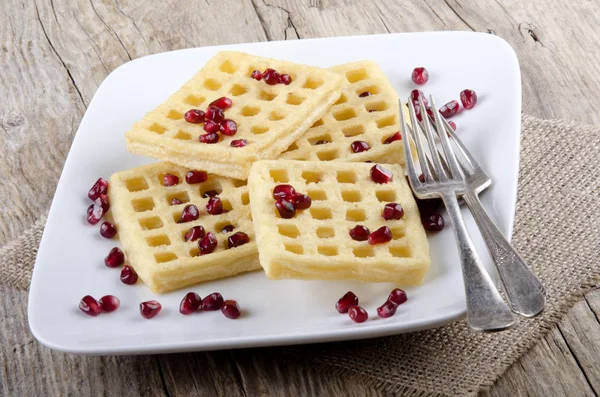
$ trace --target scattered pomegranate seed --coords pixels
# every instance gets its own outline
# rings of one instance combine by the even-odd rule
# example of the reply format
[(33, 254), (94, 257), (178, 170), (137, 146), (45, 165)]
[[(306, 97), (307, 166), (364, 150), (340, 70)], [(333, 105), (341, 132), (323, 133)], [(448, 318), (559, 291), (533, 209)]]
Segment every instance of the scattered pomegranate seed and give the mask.
[(429, 215), (429, 214), (438, 213), (439, 209), (442, 207), (443, 203), (441, 199), (430, 199), (422, 200), (416, 199), (417, 205), (422, 217)]
[(389, 203), (384, 206), (382, 213), (382, 215), (383, 219), (388, 220), (398, 220), (402, 218), (404, 214), (404, 211), (401, 205), (396, 203)]
[[(219, 123), (212, 120), (205, 120), (204, 125), (203, 129), (209, 134), (204, 134), (208, 135), (212, 133), (216, 134), (219, 130), (220, 129), (220, 125)], [(209, 143), (215, 143), (213, 142), (206, 142)]]
[(225, 226), (222, 229), (222, 233), (225, 234), (230, 232), (234, 230), (235, 229), (233, 225), (230, 224)]
[(432, 111), (431, 107), (427, 106), (426, 108), (426, 112), (430, 118), (434, 119), (433, 109)]
[(181, 314), (188, 315), (198, 310), (201, 303), (201, 297), (197, 293), (193, 292), (188, 292), (181, 301), (179, 310)]
[(234, 136), (237, 132), (237, 126), (236, 122), (230, 119), (225, 119), (221, 122), (220, 127), (220, 131), (223, 135), (230, 136)]
[(173, 186), (179, 184), (179, 177), (176, 176), (171, 174), (165, 174), (163, 178), (163, 185), (169, 187), (169, 186)]
[(226, 300), (223, 304), (221, 308), (222, 313), (228, 318), (232, 319), (236, 319), (241, 315), (241, 311), (239, 306), (237, 302), (234, 300)]
[(179, 199), (175, 198), (173, 198), (170, 203), (171, 206), (176, 205), (182, 204), (182, 203)]
[(228, 237), (227, 241), (228, 245), (228, 248), (234, 248), (245, 244), (249, 242), (249, 237), (246, 233), (242, 232), (237, 232), (232, 235)]
[(422, 217), (422, 223), (425, 230), (430, 231), (441, 231), (444, 227), (445, 223), (443, 217), (438, 213), (432, 213), (426, 215)]
[(104, 194), (101, 194), (98, 198), (94, 200), (94, 204), (97, 205), (101, 206), (105, 214), (110, 208), (110, 204), (108, 195)]
[(129, 265), (125, 265), (121, 272), (120, 277), (120, 279), (124, 284), (131, 285), (135, 284), (138, 280), (138, 276), (134, 269), (130, 266)]
[(229, 98), (225, 97), (221, 97), (216, 100), (210, 103), (209, 106), (214, 106), (219, 108), (223, 110), (229, 109), (232, 105), (232, 100)]
[(278, 82), (283, 84), (288, 85), (292, 82), (292, 79), (290, 75), (288, 74), (281, 74), (278, 79)]
[(217, 190), (207, 190), (209, 191), (205, 191), (202, 195), (203, 198), (207, 198), (214, 197), (220, 194), (219, 193)]
[(296, 194), (291, 200), (291, 201), (293, 205), (296, 210), (304, 210), (310, 208), (312, 203), (312, 199), (307, 195), (303, 194)]
[(449, 118), (457, 114), (458, 111), (460, 107), (459, 103), (455, 100), (453, 100), (442, 106), (439, 110), (440, 114), (445, 118)]
[(362, 152), (367, 151), (371, 148), (370, 147), (367, 142), (361, 141), (355, 141), (351, 143), (351, 149), (354, 153), (358, 153)]
[(248, 145), (248, 141), (245, 139), (240, 139), (236, 140), (232, 140), (230, 144), (231, 147), (244, 147)]
[(260, 81), (262, 78), (262, 73), (258, 70), (254, 70), (251, 75), (250, 77), (258, 81)]
[(395, 141), (398, 141), (402, 139), (402, 136), (400, 132), (396, 132), (396, 133), (387, 138), (384, 142), (384, 144), (389, 144)]
[(362, 92), (360, 95), (359, 93), (359, 97), (363, 98), (366, 97), (373, 95), (368, 91), (366, 91)]
[(187, 122), (192, 123), (201, 123), (205, 121), (205, 112), (199, 109), (190, 109), (184, 114), (184, 118)]
[(351, 319), (355, 322), (358, 323), (362, 323), (368, 320), (368, 315), (367, 311), (363, 308), (359, 306), (353, 306), (348, 309), (348, 314)]
[(335, 306), (336, 310), (340, 313), (347, 313), (350, 307), (357, 306), (359, 302), (358, 298), (353, 292), (349, 291), (341, 297), (336, 303)]
[(351, 238), (356, 241), (364, 241), (368, 240), (370, 232), (368, 228), (362, 225), (358, 225), (351, 229), (350, 229), (349, 233)]
[(205, 255), (213, 252), (216, 248), (218, 244), (218, 240), (213, 232), (209, 232), (206, 236), (199, 241), (198, 244), (200, 251), (198, 255)]
[(273, 198), (277, 199), (281, 198), (290, 201), (296, 194), (294, 187), (288, 184), (279, 184), (281, 185), (276, 185), (273, 190)]
[(125, 259), (124, 253), (123, 252), (120, 248), (116, 247), (115, 247), (110, 250), (108, 255), (105, 257), (104, 262), (107, 267), (111, 267), (112, 268), (117, 267), (123, 264)]
[(200, 310), (205, 311), (213, 311), (221, 309), (224, 303), (224, 300), (221, 294), (217, 292), (208, 295), (201, 301)]
[(96, 300), (90, 295), (85, 295), (81, 300), (79, 304), (80, 310), (86, 314), (92, 316), (96, 316), (102, 313), (102, 309)]
[(294, 205), (289, 201), (281, 198), (276, 201), (275, 205), (281, 217), (281, 218), (288, 219), (293, 218), (295, 215), (296, 211)]
[(402, 304), (407, 301), (407, 295), (405, 291), (399, 288), (395, 288), (395, 289), (391, 291), (387, 300), (392, 303), (396, 305), (398, 305)]
[(265, 82), (269, 85), (274, 85), (278, 83), (279, 77), (279, 73), (273, 69), (268, 67), (262, 75), (263, 78)]
[(156, 316), (161, 311), (162, 307), (162, 306), (158, 301), (154, 300), (149, 300), (151, 301), (142, 302), (139, 307), (141, 316), (145, 318), (146, 319), (150, 319)]
[(95, 183), (90, 189), (88, 192), (88, 196), (90, 200), (96, 200), (99, 196), (103, 194), (107, 194), (108, 190), (109, 182), (102, 178), (99, 178)]
[(392, 181), (393, 177), (391, 172), (380, 165), (377, 164), (372, 167), (370, 171), (371, 179), (376, 183), (380, 184), (384, 184), (388, 183)]
[(186, 174), (185, 178), (187, 183), (190, 184), (194, 184), (201, 183), (206, 181), (208, 177), (208, 174), (204, 171), (191, 170), (186, 173)]
[(388, 318), (394, 315), (395, 314), (398, 307), (398, 305), (388, 300), (384, 304), (377, 308), (377, 312), (379, 317), (384, 318)]
[(108, 239), (112, 238), (116, 235), (117, 231), (116, 227), (112, 223), (108, 222), (105, 222), (101, 224), (100, 230), (100, 234), (104, 237)]
[(320, 145), (329, 143), (329, 141), (327, 140), (317, 140), (319, 141), (315, 142), (315, 145)]
[(448, 121), (449, 126), (450, 125), (454, 132), (455, 131), (456, 131), (457, 126), (456, 126), (455, 122), (451, 121)]
[(423, 102), (423, 103), (426, 107), (428, 105), (428, 101), (425, 95), (421, 90), (417, 89), (413, 89), (410, 94), (410, 98), (412, 102), (415, 106), (419, 105), (419, 98), (421, 98)]
[(213, 197), (208, 200), (208, 201), (206, 205), (207, 212), (212, 215), (218, 215), (223, 213), (222, 200), (218, 197)]
[(477, 95), (475, 91), (470, 89), (464, 89), (460, 94), (460, 99), (462, 103), (464, 108), (468, 110), (473, 108), (476, 105), (477, 101)]
[(414, 106), (415, 116), (419, 121), (422, 121), (422, 116), (421, 111), (420, 104), (417, 103), (413, 103)]
[(89, 224), (94, 225), (98, 223), (104, 215), (104, 211), (102, 207), (98, 205), (94, 204), (93, 204), (88, 207), (87, 212), (87, 220)]
[(209, 144), (213, 144), (218, 143), (219, 139), (219, 135), (216, 133), (208, 133), (199, 136), (199, 142)]
[(418, 67), (413, 70), (412, 75), (412, 77), (411, 75), (412, 80), (415, 84), (422, 85), (426, 83), (428, 81), (429, 77), (427, 69), (423, 67)]
[(374, 245), (388, 242), (392, 240), (392, 235), (391, 231), (387, 226), (383, 226), (370, 234), (368, 238), (368, 242), (370, 245)]
[(183, 210), (179, 220), (178, 219), (177, 223), (183, 223), (192, 221), (198, 219), (199, 215), (199, 211), (197, 207), (194, 204), (185, 206)]
[(101, 298), (98, 302), (103, 312), (108, 312), (106, 313), (112, 312), (116, 310), (120, 307), (120, 299), (112, 295), (106, 295)]
[(199, 225), (200, 226), (195, 226), (189, 229), (186, 233), (184, 239), (187, 242), (191, 241), (195, 241), (199, 239), (204, 237), (206, 235), (204, 227)]
[(209, 120), (213, 121), (216, 123), (221, 123), (224, 119), (224, 110), (216, 106), (209, 106), (206, 112), (206, 119)]

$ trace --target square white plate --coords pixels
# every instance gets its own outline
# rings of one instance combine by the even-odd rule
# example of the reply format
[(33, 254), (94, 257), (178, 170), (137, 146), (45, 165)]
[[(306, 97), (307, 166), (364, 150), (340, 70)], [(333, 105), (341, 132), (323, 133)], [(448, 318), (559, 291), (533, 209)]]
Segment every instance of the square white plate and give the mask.
[[(86, 223), (87, 191), (99, 176), (108, 178), (111, 173), (155, 161), (128, 153), (123, 135), (134, 122), (163, 101), (220, 50), (230, 49), (324, 67), (366, 59), (374, 60), (380, 65), (404, 102), (413, 86), (410, 77), (412, 68), (426, 65), (430, 74), (430, 81), (421, 90), (435, 95), (438, 105), (457, 98), (462, 89), (471, 88), (477, 91), (480, 101), (473, 110), (463, 112), (454, 118), (461, 136), (474, 155), (493, 178), (495, 184), (482, 196), (484, 204), (505, 235), (511, 235), (516, 197), (520, 129), (521, 87), (519, 66), (515, 53), (506, 42), (493, 35), (461, 32), (438, 32), (349, 37), (245, 44), (191, 49), (153, 55), (132, 61), (113, 71), (99, 87), (79, 127), (57, 188), (39, 250), (30, 290), (28, 313), (31, 331), (41, 343), (57, 350), (90, 354), (128, 354), (203, 350), (334, 341), (382, 336), (436, 327), (461, 318), (465, 312), (465, 299), (460, 266), (452, 233), (449, 229), (430, 236), (432, 267), (423, 286), (407, 290), (409, 299), (392, 318), (378, 319), (375, 310), (386, 298), (393, 285), (344, 282), (270, 281), (260, 271), (189, 288), (204, 296), (217, 290), (227, 298), (236, 299), (244, 310), (244, 315), (234, 322), (215, 312), (183, 316), (177, 310), (184, 291), (155, 296), (141, 281), (135, 286), (123, 285), (119, 279), (120, 270), (104, 267), (103, 258), (119, 242), (103, 239), (98, 227)], [(123, 304), (118, 311), (93, 318), (79, 312), (78, 303), (86, 293), (98, 298), (106, 294), (117, 295)], [(372, 318), (365, 323), (357, 324), (334, 310), (335, 301), (348, 290), (355, 291)], [(151, 321), (139, 316), (138, 303), (158, 298), (164, 310)], [(486, 249), (469, 214), (465, 210), (466, 221), (487, 267), (491, 264)]]

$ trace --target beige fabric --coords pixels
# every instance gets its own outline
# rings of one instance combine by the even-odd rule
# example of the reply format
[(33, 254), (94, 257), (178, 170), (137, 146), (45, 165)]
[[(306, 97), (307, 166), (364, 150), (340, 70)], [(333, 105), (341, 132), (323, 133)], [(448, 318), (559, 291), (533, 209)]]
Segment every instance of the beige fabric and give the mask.
[[(334, 343), (277, 349), (288, 359), (305, 363), (347, 378), (350, 373), (357, 381), (406, 396), (474, 396), (479, 389), (490, 385), (557, 322), (582, 294), (597, 284), (600, 277), (600, 268), (597, 254), (600, 250), (598, 209), (600, 205), (600, 128), (576, 126), (562, 121), (546, 121), (524, 116), (517, 214), (513, 242), (540, 277), (548, 292), (548, 304), (544, 313), (535, 319), (521, 321), (513, 330), (492, 334), (471, 333), (462, 321), (436, 329), (391, 337), (345, 343)], [(0, 249), (0, 280), (26, 289), (45, 220), (41, 219), (21, 237)]]

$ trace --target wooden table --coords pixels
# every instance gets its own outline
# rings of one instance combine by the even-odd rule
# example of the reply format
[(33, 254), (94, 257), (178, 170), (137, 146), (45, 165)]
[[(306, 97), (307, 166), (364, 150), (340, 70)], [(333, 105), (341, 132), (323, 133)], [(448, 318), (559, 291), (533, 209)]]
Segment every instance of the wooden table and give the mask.
[[(600, 124), (600, 28), (599, 0), (539, 0), (524, 2), (513, 0), (434, 0), (410, 1), (244, 0), (133, 1), (129, 0), (5, 0), (0, 3), (0, 158), (30, 179), (41, 177), (57, 180), (69, 145), (54, 145), (58, 137), (72, 137), (98, 85), (113, 69), (130, 60), (149, 54), (183, 48), (243, 42), (394, 32), (442, 30), (471, 30), (500, 35), (513, 46), (520, 59), (523, 76), (523, 112), (543, 118), (564, 118), (583, 123)], [(192, 394), (217, 395), (380, 395), (384, 393), (294, 365), (279, 362), (257, 350), (132, 357), (81, 357), (52, 352), (38, 344), (28, 331), (25, 312), (27, 295), (0, 285), (0, 395), (136, 395), (178, 396)], [(597, 396), (600, 391), (600, 291), (590, 292), (539, 344), (509, 370), (488, 393), (495, 396), (531, 395), (540, 396)], [(14, 239), (36, 218), (38, 209), (48, 207), (52, 192), (36, 191), (32, 182), (33, 192), (49, 199), (19, 203), (22, 210), (14, 214), (0, 214), (0, 246)], [(55, 167), (40, 168), (34, 155), (27, 155), (21, 138), (30, 134), (38, 136), (39, 150), (51, 152)], [(0, 191), (0, 199), (21, 199)]]

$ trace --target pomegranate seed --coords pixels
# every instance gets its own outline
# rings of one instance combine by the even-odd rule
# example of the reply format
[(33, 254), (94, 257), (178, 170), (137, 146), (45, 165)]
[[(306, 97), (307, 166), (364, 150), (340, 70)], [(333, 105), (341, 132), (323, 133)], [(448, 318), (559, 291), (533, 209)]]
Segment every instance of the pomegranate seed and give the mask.
[(418, 67), (413, 70), (411, 78), (414, 83), (419, 85), (423, 85), (424, 84), (428, 81), (429, 77), (427, 69), (423, 67)]
[(420, 121), (422, 121), (422, 116), (421, 111), (420, 104), (416, 103), (413, 103), (414, 107), (415, 114), (416, 118)]
[(351, 228), (349, 233), (351, 238), (356, 241), (364, 241), (368, 240), (370, 232), (368, 228), (362, 225), (357, 225), (352, 230)]
[(219, 135), (216, 133), (208, 133), (199, 136), (199, 142), (209, 144), (213, 144), (218, 143), (219, 139)]
[(391, 302), (396, 305), (398, 305), (402, 304), (407, 301), (407, 295), (405, 291), (399, 288), (395, 288), (397, 289), (392, 290), (388, 297), (387, 301)]
[(203, 198), (207, 198), (214, 197), (220, 194), (219, 193), (217, 190), (207, 190), (209, 191), (205, 191), (202, 195)]
[(283, 199), (277, 199), (275, 205), (281, 217), (285, 219), (289, 219), (294, 217), (296, 211), (294, 206), (290, 201)]
[(426, 108), (426, 112), (430, 118), (434, 119), (433, 109), (432, 111), (431, 107), (427, 106)]
[(120, 277), (120, 279), (124, 284), (131, 285), (135, 284), (138, 280), (138, 276), (134, 269), (130, 266), (129, 265), (125, 265), (121, 272)]
[(139, 304), (140, 312), (141, 316), (145, 318), (146, 319), (150, 319), (156, 316), (161, 311), (162, 307), (162, 306), (158, 301), (154, 300), (150, 300), (150, 301), (143, 302)]
[(396, 312), (398, 305), (388, 300), (384, 304), (377, 308), (377, 312), (380, 318), (387, 318), (393, 316)]
[(198, 310), (201, 303), (201, 297), (197, 293), (193, 292), (188, 292), (181, 301), (179, 310), (181, 314), (188, 315)]
[(90, 189), (88, 192), (88, 196), (90, 200), (96, 200), (99, 196), (103, 194), (107, 194), (108, 190), (108, 187), (109, 183), (105, 179), (101, 178), (100, 177)]
[(428, 231), (441, 231), (444, 227), (445, 223), (443, 217), (438, 213), (432, 213), (425, 216), (421, 218), (424, 229)]
[(404, 214), (404, 211), (401, 205), (396, 203), (389, 203), (384, 206), (382, 213), (382, 215), (383, 219), (388, 220), (398, 220), (402, 218)]
[(170, 203), (171, 206), (176, 205), (182, 204), (182, 203), (179, 199), (175, 198), (173, 198)]
[(104, 215), (104, 211), (102, 207), (98, 205), (94, 204), (93, 204), (88, 207), (87, 212), (87, 220), (89, 224), (94, 225), (98, 223)]
[(234, 300), (226, 300), (223, 304), (221, 308), (221, 312), (227, 317), (231, 319), (236, 319), (241, 315), (241, 311), (239, 306), (237, 302)]
[(102, 309), (96, 300), (90, 295), (85, 295), (81, 300), (79, 304), (80, 310), (86, 314), (92, 316), (96, 316), (102, 313)]
[(208, 295), (201, 301), (200, 310), (205, 311), (213, 311), (221, 309), (224, 303), (224, 300), (221, 294), (217, 292)]
[(258, 81), (260, 81), (262, 78), (262, 73), (258, 70), (254, 70), (251, 75), (250, 77)]
[(288, 74), (281, 74), (278, 78), (278, 82), (283, 84), (288, 85), (292, 82), (292, 79), (290, 75)]
[(450, 125), (454, 132), (455, 131), (456, 131), (457, 126), (456, 126), (455, 122), (451, 121), (448, 121), (449, 126)]
[(234, 230), (235, 229), (233, 225), (230, 224), (225, 226), (222, 229), (222, 233), (225, 234), (230, 232)]
[(199, 239), (204, 237), (206, 235), (205, 230), (202, 226), (194, 226), (187, 231), (184, 238), (186, 242), (193, 241), (195, 241)]
[(199, 211), (198, 208), (194, 205), (188, 205), (186, 206), (185, 206), (180, 217), (180, 219), (176, 222), (179, 223), (183, 223), (192, 221), (198, 219), (199, 215)]
[(292, 199), (291, 201), (293, 205), (296, 210), (303, 210), (307, 209), (311, 207), (312, 202), (311, 198), (307, 195), (303, 194), (296, 194)]
[(225, 97), (221, 97), (216, 100), (210, 103), (209, 106), (214, 106), (219, 108), (223, 110), (229, 109), (232, 105), (232, 100), (229, 98)]
[(187, 122), (192, 123), (201, 123), (205, 121), (205, 112), (199, 109), (190, 109), (184, 114), (184, 118)]
[(455, 100), (453, 100), (442, 106), (439, 110), (440, 114), (445, 118), (449, 118), (457, 114), (458, 111), (460, 107), (459, 103)]
[(362, 152), (367, 151), (371, 148), (370, 147), (367, 142), (361, 141), (355, 141), (351, 143), (351, 148), (354, 153), (358, 153)]
[(199, 241), (198, 244), (200, 251), (198, 255), (203, 255), (211, 253), (215, 250), (218, 244), (218, 240), (213, 232), (209, 232), (206, 236)]
[(350, 307), (357, 306), (359, 302), (358, 298), (353, 292), (349, 291), (341, 297), (336, 303), (335, 306), (336, 310), (340, 313), (347, 313)]
[(108, 212), (109, 208), (110, 210), (110, 205), (109, 198), (106, 194), (101, 194), (98, 198), (94, 200), (94, 204), (102, 207), (104, 213)]
[(244, 147), (248, 145), (248, 141), (245, 139), (240, 139), (236, 140), (232, 140), (230, 144), (231, 147)]
[(236, 122), (230, 119), (225, 119), (221, 122), (220, 127), (220, 131), (223, 135), (230, 136), (234, 136), (237, 132), (237, 126)]
[(366, 97), (373, 95), (368, 91), (366, 91), (362, 92), (360, 95), (359, 93), (359, 97), (363, 98)]
[(204, 126), (203, 129), (208, 133), (215, 133), (215, 134), (219, 131), (220, 127), (220, 125), (218, 122), (211, 120), (207, 120), (204, 122)]
[(117, 267), (123, 264), (125, 259), (123, 251), (119, 248), (115, 247), (110, 250), (108, 255), (105, 257), (104, 262), (107, 267), (111, 267), (112, 268)]
[(179, 184), (179, 177), (176, 176), (171, 174), (165, 174), (163, 178), (163, 185), (169, 187), (169, 186), (173, 186)]
[(416, 201), (422, 218), (431, 214), (438, 212), (443, 203), (441, 199), (433, 199), (421, 200), (417, 199)]
[(393, 178), (392, 173), (388, 170), (377, 164), (372, 167), (370, 171), (371, 179), (376, 183), (381, 184), (385, 184), (391, 182)]
[(116, 235), (117, 231), (116, 227), (112, 223), (108, 222), (105, 222), (101, 224), (100, 230), (100, 234), (104, 237), (108, 239), (112, 238)]
[(106, 313), (112, 312), (116, 310), (120, 307), (120, 299), (112, 295), (106, 295), (101, 298), (98, 302), (103, 312), (108, 312)]
[(370, 234), (368, 238), (368, 242), (370, 245), (374, 245), (388, 242), (392, 240), (392, 234), (390, 230), (387, 226), (383, 226)]
[(263, 78), (265, 82), (269, 85), (274, 85), (278, 83), (279, 73), (273, 69), (268, 67), (262, 75)]
[(249, 242), (249, 237), (246, 233), (242, 232), (237, 232), (227, 238), (228, 248), (234, 248), (245, 244)]
[(296, 194), (294, 187), (288, 184), (279, 184), (281, 185), (276, 185), (273, 190), (273, 198), (277, 199), (281, 198), (290, 201)]
[(410, 94), (410, 98), (412, 102), (415, 106), (419, 105), (419, 98), (421, 98), (423, 102), (424, 105), (427, 106), (428, 102), (425, 95), (421, 90), (417, 89), (413, 89)]
[(475, 91), (470, 89), (464, 89), (460, 94), (460, 99), (462, 103), (464, 108), (468, 110), (473, 108), (476, 105), (477, 101), (477, 95)]
[(368, 314), (366, 310), (359, 306), (353, 306), (348, 309), (348, 313), (349, 317), (355, 322), (360, 323), (366, 322), (368, 318)]
[(208, 177), (207, 173), (204, 171), (191, 170), (186, 173), (186, 174), (185, 178), (187, 183), (190, 184), (194, 184), (201, 183), (206, 181)]
[(224, 119), (224, 110), (216, 106), (209, 106), (206, 112), (206, 119), (209, 120), (213, 121), (216, 123), (221, 123)]
[(329, 141), (327, 140), (317, 140), (319, 141), (315, 142), (315, 145), (320, 145), (329, 143)]
[(425, 179), (424, 174), (420, 174), (418, 178), (418, 179), (421, 183), (425, 183)]
[(212, 215), (218, 215), (223, 213), (222, 200), (218, 197), (213, 197), (208, 200), (208, 201), (206, 205), (207, 212)]
[(398, 141), (402, 139), (402, 136), (400, 132), (396, 132), (396, 133), (387, 138), (384, 142), (384, 144), (389, 144), (393, 142)]

